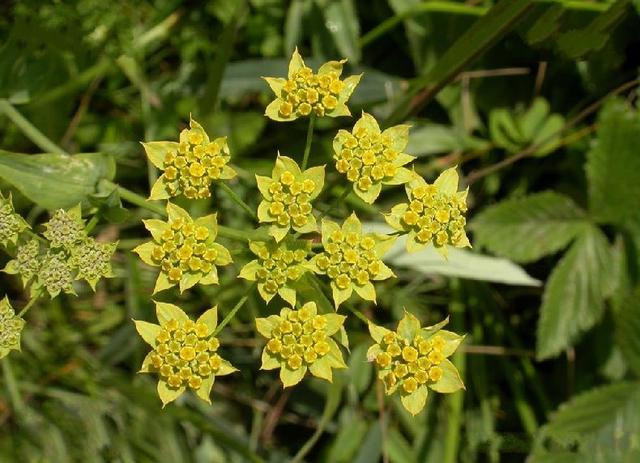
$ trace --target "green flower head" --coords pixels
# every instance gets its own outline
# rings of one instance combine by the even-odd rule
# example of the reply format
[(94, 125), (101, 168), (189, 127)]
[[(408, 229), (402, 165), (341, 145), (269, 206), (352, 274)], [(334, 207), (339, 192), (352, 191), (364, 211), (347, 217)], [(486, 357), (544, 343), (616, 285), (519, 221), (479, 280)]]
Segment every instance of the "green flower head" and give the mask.
[(409, 252), (416, 251), (429, 244), (433, 244), (438, 252), (447, 258), (447, 244), (458, 248), (471, 247), (469, 240), (464, 229), (466, 222), (464, 215), (467, 210), (466, 201), (468, 190), (458, 192), (458, 175), (454, 167), (444, 171), (433, 184), (429, 184), (423, 179), (417, 176), (405, 186), (408, 199), (408, 203), (402, 203), (393, 207), (390, 213), (385, 216), (386, 221), (395, 229), (408, 234), (407, 241), (407, 248)]
[(31, 289), (44, 288), (48, 293), (52, 299), (61, 293), (77, 295), (73, 287), (74, 275), (73, 268), (70, 263), (66, 251), (61, 251), (49, 250), (42, 259), (42, 265), (37, 275), (35, 286)]
[(85, 241), (71, 249), (69, 263), (78, 270), (75, 279), (87, 281), (94, 291), (97, 283), (101, 278), (110, 278), (114, 277), (110, 261), (117, 247), (118, 242), (97, 242), (94, 238), (88, 237)]
[(158, 179), (152, 188), (149, 199), (154, 200), (166, 199), (177, 196), (182, 195), (190, 199), (210, 198), (210, 186), (213, 181), (233, 179), (237, 174), (234, 169), (229, 166), (230, 154), (226, 137), (221, 137), (211, 141), (200, 124), (191, 118), (189, 129), (184, 129), (180, 134), (179, 143), (166, 141), (142, 143), (146, 153), (151, 163), (164, 172)]
[(220, 343), (214, 334), (217, 323), (217, 307), (205, 311), (194, 323), (177, 305), (156, 302), (156, 312), (159, 325), (143, 321), (134, 320), (138, 333), (153, 349), (144, 359), (140, 373), (156, 373), (159, 377), (157, 391), (164, 406), (175, 400), (189, 387), (203, 400), (210, 404), (210, 393), (216, 377), (239, 371), (217, 353)]
[(337, 344), (331, 337), (340, 330), (346, 317), (335, 314), (318, 314), (315, 302), (309, 302), (297, 310), (290, 308), (283, 308), (279, 315), (272, 315), (267, 318), (256, 318), (256, 327), (259, 333), (268, 340), (262, 354), (262, 364), (261, 369), (268, 370), (280, 368), (280, 378), (284, 387), (292, 386), (300, 382), (309, 370), (312, 375), (332, 382), (332, 369), (346, 368), (341, 352)]
[(399, 391), (403, 406), (413, 415), (418, 414), (425, 406), (429, 389), (442, 393), (452, 393), (465, 388), (456, 368), (448, 359), (455, 351), (464, 338), (452, 332), (440, 329), (447, 324), (448, 319), (433, 326), (421, 328), (420, 323), (416, 317), (406, 311), (395, 332), (370, 323), (369, 331), (376, 344), (370, 347), (367, 353), (368, 360), (375, 363), (378, 373), (378, 378), (383, 381), (387, 396)]
[(16, 315), (6, 295), (5, 298), (0, 301), (0, 358), (4, 358), (12, 350), (21, 350), (20, 343), (21, 332), (25, 324), (24, 320)]
[(312, 112), (318, 117), (328, 116), (333, 117), (352, 115), (345, 104), (360, 81), (361, 75), (354, 75), (340, 81), (340, 77), (346, 60), (336, 61), (330, 61), (322, 65), (316, 74), (306, 66), (296, 47), (289, 64), (288, 78), (263, 77), (276, 95), (276, 99), (267, 106), (265, 115), (274, 121), (291, 121), (301, 117), (309, 116)]
[(224, 266), (230, 264), (232, 260), (230, 253), (225, 247), (215, 242), (217, 234), (217, 219), (215, 213), (195, 220), (183, 209), (171, 203), (167, 203), (168, 222), (155, 219), (144, 220), (144, 225), (153, 237), (153, 241), (142, 244), (133, 250), (148, 265), (160, 267), (161, 270), (155, 285), (154, 294), (178, 284), (181, 293), (199, 283), (205, 285), (218, 283), (217, 266)]
[(295, 284), (306, 271), (307, 257), (310, 246), (309, 241), (283, 242), (279, 243), (271, 242), (254, 242), (250, 241), (249, 246), (251, 250), (258, 258), (245, 265), (238, 276), (251, 281), (257, 281), (258, 292), (267, 303), (278, 293), (285, 301), (294, 306), (296, 302), (296, 291)]
[(54, 212), (49, 221), (44, 224), (45, 230), (42, 235), (50, 242), (51, 248), (63, 248), (69, 250), (77, 244), (85, 240), (87, 236), (84, 223), (81, 217), (81, 207), (79, 204), (68, 211), (60, 209)]
[(311, 167), (303, 172), (294, 160), (288, 157), (278, 155), (271, 178), (263, 176), (256, 175), (257, 184), (263, 198), (259, 205), (257, 213), (259, 221), (272, 224), (269, 229), (269, 233), (279, 242), (284, 238), (291, 228), (300, 233), (307, 233), (317, 231), (316, 219), (313, 215), (311, 202), (319, 195), (324, 185), (324, 166)]
[(38, 273), (42, 267), (41, 248), (39, 240), (35, 238), (19, 246), (17, 250), (15, 259), (9, 261), (3, 271), (6, 273), (16, 275), (20, 275), (24, 288), (31, 282)]
[(15, 245), (21, 232), (30, 227), (22, 217), (16, 213), (13, 206), (11, 194), (7, 197), (4, 197), (0, 191), (0, 245), (6, 247), (8, 243), (14, 244)]
[(408, 142), (409, 125), (400, 125), (389, 128), (381, 132), (379, 126), (374, 117), (367, 113), (363, 112), (361, 117), (355, 124), (351, 133), (345, 130), (340, 130), (333, 141), (334, 156), (337, 171), (345, 175), (349, 181), (353, 183), (353, 190), (361, 199), (370, 204), (374, 202), (381, 192), (382, 185), (398, 185), (409, 182), (415, 175), (404, 166), (416, 158), (403, 152)]
[(376, 293), (372, 281), (379, 281), (395, 276), (391, 269), (384, 264), (381, 259), (395, 241), (395, 237), (374, 233), (363, 234), (361, 222), (354, 213), (341, 226), (325, 218), (322, 222), (322, 243), (325, 251), (316, 255), (311, 260), (309, 266), (315, 273), (326, 275), (330, 278), (334, 302), (336, 310), (341, 303), (348, 299), (354, 290), (363, 299), (376, 302)]

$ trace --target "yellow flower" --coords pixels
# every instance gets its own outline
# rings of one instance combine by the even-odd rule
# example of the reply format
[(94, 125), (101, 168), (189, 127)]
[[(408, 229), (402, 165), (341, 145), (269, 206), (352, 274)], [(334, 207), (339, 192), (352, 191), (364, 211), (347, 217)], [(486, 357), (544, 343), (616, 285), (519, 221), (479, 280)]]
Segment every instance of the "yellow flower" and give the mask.
[(384, 280), (394, 276), (393, 272), (380, 260), (393, 244), (395, 237), (373, 233), (363, 234), (362, 226), (356, 215), (352, 214), (341, 226), (327, 219), (322, 221), (322, 241), (324, 252), (314, 255), (309, 264), (309, 268), (316, 273), (326, 275), (330, 278), (334, 302), (336, 310), (341, 303), (348, 299), (354, 290), (363, 299), (375, 302), (376, 294), (372, 281)]
[(143, 261), (149, 265), (160, 267), (161, 271), (156, 282), (154, 293), (164, 290), (178, 284), (181, 292), (199, 283), (205, 285), (218, 283), (217, 266), (223, 266), (231, 263), (232, 259), (228, 250), (223, 246), (215, 242), (217, 234), (217, 222), (216, 213), (193, 220), (185, 210), (171, 203), (167, 203), (168, 222), (155, 219), (144, 220), (145, 227), (151, 232), (153, 240), (136, 247), (133, 251), (137, 253)]
[(230, 155), (226, 137), (221, 137), (211, 141), (201, 125), (191, 118), (189, 128), (181, 131), (178, 142), (163, 141), (142, 143), (146, 153), (151, 163), (164, 172), (153, 186), (149, 199), (153, 200), (166, 199), (177, 196), (182, 195), (190, 199), (210, 198), (210, 186), (213, 181), (233, 179), (237, 174), (228, 164), (230, 160)]
[(416, 317), (405, 311), (405, 315), (398, 325), (397, 331), (393, 332), (385, 328), (369, 323), (369, 331), (376, 344), (370, 347), (367, 353), (368, 360), (375, 363), (378, 373), (378, 378), (384, 382), (386, 395), (390, 395), (399, 390), (403, 406), (414, 416), (425, 407), (428, 389), (442, 393), (451, 393), (465, 388), (456, 368), (448, 359), (454, 352), (465, 337), (442, 329), (448, 323), (448, 319), (433, 326), (422, 328)]
[(238, 276), (251, 281), (257, 281), (258, 292), (267, 303), (277, 294), (294, 307), (296, 300), (296, 283), (302, 275), (306, 272), (307, 256), (311, 243), (307, 241), (299, 241), (290, 243), (258, 242), (250, 241), (249, 246), (251, 250), (258, 258), (245, 265)]
[(351, 114), (346, 104), (360, 80), (361, 75), (352, 75), (341, 81), (340, 78), (345, 60), (337, 61), (330, 61), (322, 65), (316, 74), (306, 66), (296, 47), (289, 64), (288, 78), (263, 77), (276, 95), (276, 99), (266, 107), (265, 115), (271, 119), (278, 121), (290, 121), (309, 115), (313, 112), (318, 117), (328, 116), (333, 117), (342, 116)]
[(10, 303), (9, 299), (5, 296), (0, 302), (0, 359), (8, 355), (11, 350), (21, 350), (20, 343), (21, 332), (25, 324), (24, 320), (15, 314), (14, 310)]
[(284, 238), (291, 228), (300, 233), (309, 233), (317, 230), (317, 224), (312, 212), (311, 202), (319, 195), (324, 185), (324, 166), (311, 167), (303, 172), (293, 159), (278, 154), (271, 178), (263, 176), (256, 175), (257, 184), (263, 198), (258, 208), (257, 215), (260, 222), (272, 223), (268, 231), (278, 243)]
[(210, 392), (216, 377), (230, 374), (238, 370), (218, 354), (219, 341), (213, 334), (217, 325), (217, 307), (205, 311), (195, 323), (177, 306), (165, 303), (156, 303), (156, 312), (159, 325), (143, 321), (134, 320), (138, 333), (153, 349), (144, 359), (140, 373), (158, 373), (159, 379), (157, 390), (164, 407), (179, 397), (187, 387), (195, 391), (196, 395), (210, 404)]
[(373, 203), (380, 193), (383, 185), (398, 185), (409, 182), (414, 176), (412, 172), (403, 166), (416, 158), (402, 152), (408, 143), (408, 125), (400, 125), (381, 131), (377, 122), (370, 114), (363, 112), (361, 117), (355, 124), (352, 131), (340, 130), (333, 141), (334, 157), (336, 161), (336, 169), (352, 183), (354, 192), (367, 203)]
[(272, 315), (267, 318), (256, 318), (256, 327), (259, 333), (268, 340), (262, 354), (262, 364), (261, 369), (268, 370), (280, 368), (280, 379), (285, 387), (293, 386), (302, 380), (308, 370), (312, 375), (332, 382), (332, 368), (346, 368), (340, 349), (332, 338), (341, 328), (346, 317), (335, 314), (318, 314), (315, 302), (305, 303), (299, 310), (284, 307), (278, 315)]
[(467, 206), (466, 201), (468, 189), (458, 192), (458, 175), (454, 167), (444, 171), (432, 184), (428, 184), (423, 178), (416, 176), (406, 186), (406, 191), (408, 198), (408, 202), (399, 204), (393, 207), (390, 213), (384, 216), (386, 220), (394, 229), (408, 234), (407, 239), (407, 250), (410, 252), (418, 250), (431, 243), (446, 259), (448, 244), (458, 248), (472, 247), (465, 231)]

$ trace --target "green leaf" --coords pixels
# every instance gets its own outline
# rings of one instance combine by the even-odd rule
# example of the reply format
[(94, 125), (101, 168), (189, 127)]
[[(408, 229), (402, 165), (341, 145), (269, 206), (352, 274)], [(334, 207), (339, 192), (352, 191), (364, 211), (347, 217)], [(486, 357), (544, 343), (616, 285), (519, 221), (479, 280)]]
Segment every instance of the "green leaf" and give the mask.
[(428, 388), (424, 385), (420, 385), (414, 393), (406, 394), (402, 394), (401, 399), (402, 404), (406, 410), (414, 416), (421, 412), (425, 407), (428, 394)]
[(411, 129), (409, 141), (405, 151), (415, 156), (423, 156), (435, 154), (449, 153), (455, 151), (481, 150), (487, 147), (490, 142), (477, 138), (473, 137), (456, 128), (437, 124), (430, 123), (426, 124), (420, 124)]
[(324, 23), (329, 33), (332, 37), (337, 48), (341, 52), (343, 56), (356, 63), (360, 60), (361, 55), (358, 42), (359, 36), (359, 30), (358, 15), (355, 10), (353, 0), (329, 0), (322, 9), (325, 19)]
[(474, 243), (481, 247), (485, 247), (492, 252), (519, 262), (530, 262), (563, 249), (587, 226), (585, 214), (570, 198), (554, 192), (548, 191), (521, 198), (504, 201), (485, 209), (475, 217), (470, 227), (474, 232)]
[(628, 365), (635, 375), (640, 377), (640, 286), (634, 289), (622, 302), (615, 315), (616, 331), (615, 341), (622, 352)]
[(156, 302), (156, 312), (157, 318), (161, 326), (165, 324), (169, 321), (173, 319), (184, 322), (188, 320), (189, 318), (182, 309), (177, 306), (173, 304), (160, 302)]
[(586, 169), (589, 183), (590, 210), (595, 219), (606, 223), (621, 224), (630, 221), (640, 222), (640, 184), (637, 180), (637, 174), (640, 170), (640, 157), (637, 152), (637, 146), (640, 146), (640, 115), (622, 100), (612, 100), (600, 111), (598, 121), (597, 142), (592, 150), (588, 153)]
[(135, 325), (138, 332), (145, 342), (147, 342), (150, 346), (155, 347), (155, 341), (157, 336), (160, 331), (160, 326), (155, 324), (144, 321), (134, 320)]
[(537, 355), (539, 359), (552, 357), (574, 344), (578, 335), (592, 327), (600, 318), (604, 310), (604, 294), (609, 283), (603, 270), (611, 267), (611, 254), (607, 240), (603, 233), (594, 225), (584, 229), (569, 250), (559, 262), (552, 272), (545, 287), (537, 330)]
[(205, 323), (209, 329), (212, 334), (214, 332), (217, 325), (218, 316), (217, 305), (208, 310), (203, 313), (197, 320), (198, 323)]
[[(462, 249), (450, 248), (448, 260), (444, 261), (440, 255), (432, 246), (424, 247), (417, 251), (409, 254), (405, 251), (407, 236), (400, 236), (386, 255), (384, 259), (386, 263), (396, 267), (403, 267), (414, 270), (426, 275), (438, 274), (447, 276), (494, 282), (513, 285), (532, 286), (539, 286), (540, 282), (530, 276), (519, 266), (505, 259), (492, 257)], [(387, 233), (392, 229), (385, 224), (370, 222), (364, 225), (367, 231)]]
[(406, 309), (403, 317), (398, 324), (397, 332), (399, 336), (403, 338), (411, 343), (420, 329), (420, 323), (418, 319), (412, 314), (406, 311)]
[(163, 404), (163, 408), (169, 403), (177, 399), (185, 390), (185, 386), (175, 389), (169, 387), (165, 381), (159, 381), (157, 387), (157, 391), (160, 398)]
[(453, 393), (459, 391), (460, 389), (464, 389), (464, 385), (457, 369), (453, 363), (447, 359), (444, 359), (439, 366), (443, 371), (443, 375), (441, 379), (428, 387), (439, 393)]
[(283, 384), (283, 387), (287, 387), (294, 386), (302, 380), (304, 376), (307, 371), (307, 367), (303, 366), (295, 370), (290, 369), (286, 364), (282, 364), (280, 371), (280, 378)]
[(71, 155), (51, 154), (38, 154), (32, 155), (13, 153), (0, 150), (0, 177), (17, 189), (32, 201), (46, 209), (67, 209), (83, 201), (88, 200), (88, 196), (97, 192), (98, 182), (103, 179), (112, 180), (115, 174), (115, 164), (113, 158), (109, 155), (98, 153), (87, 153)]

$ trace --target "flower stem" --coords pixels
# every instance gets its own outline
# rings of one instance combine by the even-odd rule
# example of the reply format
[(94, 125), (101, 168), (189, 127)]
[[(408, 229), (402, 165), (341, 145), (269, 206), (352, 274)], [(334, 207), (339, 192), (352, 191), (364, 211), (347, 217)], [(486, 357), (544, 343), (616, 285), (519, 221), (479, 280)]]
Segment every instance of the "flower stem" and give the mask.
[(41, 290), (36, 293), (33, 296), (29, 301), (21, 310), (18, 314), (19, 315), (16, 316), (21, 317), (28, 312), (28, 311), (35, 303), (40, 297), (42, 293), (42, 291)]
[(225, 191), (230, 198), (243, 209), (255, 220), (257, 220), (257, 216), (254, 210), (249, 206), (224, 182), (220, 182), (219, 184), (221, 188)]
[(60, 154), (64, 155), (68, 154), (47, 137), (18, 111), (15, 108), (7, 99), (0, 99), (0, 113), (4, 113), (32, 142), (43, 150), (48, 153)]
[(302, 162), (301, 169), (304, 170), (307, 168), (308, 160), (313, 137), (314, 128), (315, 124), (315, 117), (316, 119), (315, 113), (312, 113), (310, 117), (309, 124), (307, 132), (305, 149)]
[(247, 291), (247, 292), (238, 302), (231, 310), (222, 321), (216, 328), (212, 336), (217, 336), (221, 331), (230, 321), (235, 315), (241, 307), (245, 304), (249, 297), (249, 293), (255, 285), (255, 282)]
[(15, 378), (9, 357), (5, 357), (2, 361), (4, 379), (11, 404), (16, 415), (23, 415), (25, 409), (25, 405), (22, 399), (18, 385)]
[(347, 305), (347, 308), (362, 321), (368, 326), (371, 322), (361, 311), (350, 305)]
[(89, 222), (87, 224), (85, 228), (85, 230), (87, 234), (91, 233), (99, 221), (99, 218), (97, 214), (93, 215)]
[(326, 216), (331, 212), (332, 212), (348, 197), (352, 190), (348, 185), (344, 190), (340, 196), (331, 206), (321, 213), (317, 220), (319, 222)]

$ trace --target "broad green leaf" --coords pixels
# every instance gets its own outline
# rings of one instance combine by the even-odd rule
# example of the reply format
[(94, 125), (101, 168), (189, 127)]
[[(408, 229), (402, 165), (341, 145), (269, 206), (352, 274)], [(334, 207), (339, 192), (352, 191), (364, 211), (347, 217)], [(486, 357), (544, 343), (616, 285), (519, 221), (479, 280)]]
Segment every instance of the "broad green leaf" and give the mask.
[(636, 287), (622, 302), (615, 315), (616, 329), (616, 333), (615, 340), (623, 354), (628, 365), (635, 375), (640, 377), (640, 287)]
[(531, 262), (562, 249), (579, 233), (587, 226), (585, 214), (570, 198), (554, 192), (548, 191), (521, 198), (504, 201), (485, 209), (475, 217), (470, 226), (474, 233), (474, 243), (481, 247), (485, 247), (494, 253), (512, 259), (517, 262)]
[(402, 404), (409, 413), (414, 416), (421, 412), (424, 408), (428, 395), (428, 389), (426, 385), (420, 385), (414, 393), (406, 394), (402, 394), (401, 399)]
[(409, 138), (409, 142), (406, 148), (406, 152), (415, 156), (423, 156), (435, 154), (448, 153), (458, 151), (479, 150), (487, 147), (489, 142), (466, 134), (462, 131), (455, 128), (443, 125), (429, 123), (427, 124), (418, 124), (410, 130)]
[(113, 158), (109, 155), (98, 153), (87, 153), (71, 155), (53, 154), (38, 154), (32, 155), (13, 153), (0, 150), (0, 178), (12, 185), (32, 201), (46, 209), (67, 209), (81, 202), (88, 200), (88, 196), (96, 193), (99, 181), (103, 179), (112, 180), (115, 174), (115, 164)]
[(147, 342), (150, 346), (155, 347), (155, 343), (157, 335), (160, 331), (161, 327), (158, 325), (144, 321), (138, 320), (134, 320), (135, 325), (138, 332), (145, 342)]
[(593, 326), (602, 316), (604, 309), (604, 295), (609, 283), (606, 277), (606, 271), (611, 265), (611, 252), (606, 237), (597, 227), (591, 226), (584, 229), (570, 248), (553, 270), (545, 287), (537, 330), (537, 355), (539, 359), (552, 357), (574, 344), (579, 335)]
[(366, 434), (368, 425), (365, 419), (345, 408), (340, 419), (336, 434), (327, 457), (326, 461), (338, 463), (351, 463), (356, 453), (361, 447)]
[[(406, 236), (401, 236), (395, 242), (393, 246), (384, 257), (385, 262), (395, 268), (402, 267), (414, 270), (427, 275), (438, 274), (448, 276), (515, 285), (530, 286), (539, 286), (540, 282), (530, 276), (519, 266), (505, 259), (492, 257), (462, 249), (450, 248), (447, 262), (440, 255), (431, 245), (410, 254), (406, 252)], [(383, 233), (389, 233), (392, 229), (385, 224), (377, 222), (364, 223), (365, 232), (371, 231)]]
[(637, 178), (637, 174), (640, 170), (640, 158), (636, 149), (640, 144), (640, 115), (627, 104), (620, 100), (612, 100), (599, 112), (597, 139), (593, 149), (588, 153), (586, 167), (589, 184), (590, 212), (597, 220), (607, 223), (621, 224), (630, 221), (640, 221), (640, 183)]
[(322, 9), (325, 19), (324, 23), (329, 33), (332, 37), (337, 48), (345, 58), (347, 58), (354, 63), (358, 63), (361, 55), (358, 42), (359, 36), (359, 28), (358, 17), (352, 0), (328, 0)]

